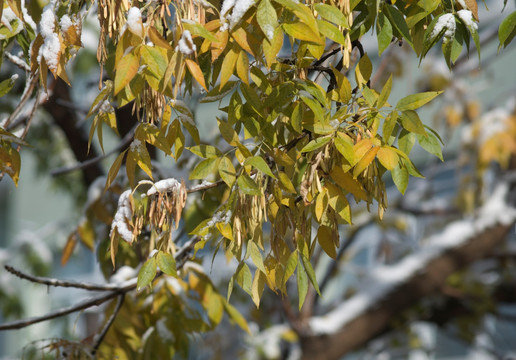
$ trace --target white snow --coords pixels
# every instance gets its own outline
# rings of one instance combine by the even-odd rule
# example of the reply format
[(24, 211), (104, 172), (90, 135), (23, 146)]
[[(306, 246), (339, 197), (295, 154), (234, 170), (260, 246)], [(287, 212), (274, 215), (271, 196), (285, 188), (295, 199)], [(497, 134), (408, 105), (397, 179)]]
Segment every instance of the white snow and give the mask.
[(147, 191), (146, 195), (149, 196), (153, 195), (157, 192), (161, 193), (171, 191), (176, 191), (180, 188), (181, 184), (179, 181), (174, 178), (170, 178), (162, 180), (161, 180), (153, 184), (153, 186)]
[[(222, 25), (220, 29), (222, 32), (228, 29), (232, 29), (236, 25), (237, 25), (245, 14), (252, 6), (256, 4), (256, 0), (224, 0), (220, 14), (221, 14), (221, 23)], [(232, 9), (231, 13), (228, 12)]]
[(459, 17), (469, 29), (472, 29), (477, 30), (478, 26), (476, 22), (474, 21), (472, 12), (468, 10), (461, 10), (456, 13)]
[(23, 18), (26, 24), (27, 24), (34, 30), (38, 29), (36, 24), (32, 18), (28, 13), (27, 8), (26, 10), (25, 0), (22, 0), (21, 2), (21, 6)]
[(17, 31), (20, 26), (20, 20), (11, 9), (12, 8), (6, 7), (3, 11), (1, 19), (1, 23), (8, 28), (10, 32), (17, 32), (12, 29), (11, 22), (15, 21), (19, 21), (18, 22)]
[(128, 11), (127, 20), (127, 26), (130, 31), (136, 35), (143, 37), (143, 31), (142, 16), (139, 8), (135, 7), (133, 7)]
[(132, 232), (129, 228), (127, 221), (129, 221), (132, 217), (132, 212), (129, 197), (131, 193), (131, 190), (127, 190), (121, 194), (118, 203), (118, 208), (111, 226), (110, 236), (112, 236), (113, 230), (117, 229), (119, 235), (126, 241), (130, 243), (133, 237)]
[(190, 55), (196, 52), (196, 46), (193, 42), (191, 34), (188, 30), (185, 30), (182, 34), (181, 38), (178, 43), (178, 47), (179, 51), (185, 55)]
[(215, 213), (211, 220), (208, 221), (207, 226), (211, 228), (212, 227), (216, 225), (217, 223), (221, 223), (228, 224), (231, 219), (232, 213), (231, 209), (226, 212), (222, 211), (217, 211), (219, 212)]
[(136, 139), (135, 139), (131, 142), (130, 146), (130, 150), (138, 153), (141, 152), (141, 149), (143, 145), (140, 140)]
[(419, 251), (402, 259), (399, 263), (390, 266), (380, 265), (373, 269), (368, 278), (363, 281), (364, 286), (352, 297), (324, 316), (314, 317), (310, 320), (310, 327), (316, 334), (328, 334), (336, 332), (349, 322), (377, 304), (387, 293), (425, 267), (427, 263), (447, 250), (459, 246), (486, 229), (497, 224), (507, 225), (516, 220), (516, 209), (508, 206), (505, 201), (508, 188), (508, 184), (501, 184), (495, 190), (488, 201), (480, 210), (475, 219), (457, 221), (449, 224), (441, 234), (434, 235), (428, 239)]
[(71, 27), (69, 26), (73, 26), (73, 23), (69, 16), (65, 14), (65, 15), (62, 16), (59, 23), (60, 25), (60, 27), (63, 32), (67, 32), (67, 30)]
[(138, 273), (137, 269), (133, 268), (129, 266), (126, 265), (121, 267), (110, 277), (109, 282), (113, 284), (120, 285), (136, 277)]
[(189, 189), (192, 191), (196, 191), (205, 187), (213, 184), (212, 182), (205, 180), (204, 179), (201, 183), (194, 186)]
[(444, 36), (444, 37), (449, 38), (451, 38), (455, 33), (456, 25), (455, 21), (455, 17), (452, 13), (449, 13), (442, 15), (438, 20), (432, 32), (430, 37), (433, 38), (439, 34), (443, 29), (446, 29)]
[(105, 113), (109, 113), (113, 111), (114, 110), (112, 106), (108, 100), (105, 100), (100, 104), (99, 111)]
[(56, 19), (52, 8), (49, 4), (43, 11), (40, 23), (40, 32), (44, 40), (44, 42), (39, 51), (38, 58), (39, 63), (43, 57), (48, 67), (52, 71), (56, 71), (59, 60), (61, 49), (61, 45), (58, 34), (55, 31), (55, 23)]

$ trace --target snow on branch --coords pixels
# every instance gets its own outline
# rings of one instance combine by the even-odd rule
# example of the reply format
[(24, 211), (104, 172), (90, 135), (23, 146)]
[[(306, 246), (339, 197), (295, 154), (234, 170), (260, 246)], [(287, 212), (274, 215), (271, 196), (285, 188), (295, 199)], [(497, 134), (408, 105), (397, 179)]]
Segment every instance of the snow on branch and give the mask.
[(473, 219), (461, 220), (450, 223), (441, 233), (428, 238), (420, 251), (406, 257), (396, 264), (391, 266), (381, 265), (372, 270), (371, 274), (361, 283), (366, 284), (352, 297), (325, 315), (311, 318), (309, 323), (310, 329), (315, 335), (332, 334), (338, 332), (346, 325), (378, 304), (386, 295), (424, 269), (429, 262), (435, 259), (447, 251), (465, 244), (487, 229), (497, 225), (509, 225), (516, 220), (516, 209), (509, 206), (505, 200), (509, 188), (507, 184), (501, 184), (496, 189), (489, 200), (482, 207)]

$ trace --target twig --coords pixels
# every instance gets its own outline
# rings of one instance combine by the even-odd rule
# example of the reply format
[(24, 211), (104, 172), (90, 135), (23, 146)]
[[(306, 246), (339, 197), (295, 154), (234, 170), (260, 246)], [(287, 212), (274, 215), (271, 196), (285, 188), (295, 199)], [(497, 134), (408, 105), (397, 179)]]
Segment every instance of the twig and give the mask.
[(39, 78), (38, 76), (38, 72), (37, 72), (31, 76), (33, 77), (28, 77), (25, 88), (19, 103), (13, 111), (5, 122), (3, 126), (7, 129), (9, 125), (16, 117), (29, 99)]
[(31, 72), (29, 71), (31, 70), (28, 64), (19, 57), (14, 55), (7, 51), (5, 51), (4, 54), (7, 59), (12, 63), (17, 66), (21, 69), (27, 72)]
[(96, 339), (91, 352), (92, 355), (95, 355), (99, 347), (107, 333), (109, 329), (113, 323), (123, 304), (125, 297), (125, 293), (122, 293), (118, 298), (118, 300), (116, 306), (114, 310), (101, 332)]
[(99, 162), (117, 152), (129, 145), (132, 140), (133, 136), (133, 131), (131, 131), (126, 134), (122, 140), (117, 146), (107, 153), (85, 161), (74, 164), (74, 165), (58, 168), (50, 171), (51, 176), (56, 176), (68, 173), (74, 171), (83, 169), (93, 165)]
[(5, 265), (4, 268), (9, 272), (18, 277), (32, 282), (49, 286), (62, 287), (66, 287), (77, 288), (90, 291), (119, 291), (122, 289), (119, 285), (111, 284), (94, 284), (83, 282), (78, 282), (66, 280), (62, 280), (43, 277), (33, 276), (22, 272), (9, 265)]
[[(42, 316), (29, 318), (6, 323), (0, 325), (0, 331), (5, 330), (10, 330), (23, 328), (37, 323), (53, 319), (75, 312), (89, 308), (93, 306), (97, 306), (116, 297), (127, 293), (136, 289), (137, 285), (137, 279), (133, 278), (118, 286), (115, 286), (111, 292), (81, 302), (75, 305), (63, 308)], [(195, 244), (200, 241), (200, 237), (195, 237), (190, 240), (178, 250), (175, 256), (178, 271), (183, 267), (187, 257), (187, 253), (194, 248)], [(159, 277), (164, 273), (160, 272), (155, 278)], [(58, 286), (60, 285), (49, 284), (48, 285)], [(102, 285), (96, 285), (94, 286), (102, 287)], [(74, 282), (64, 282), (69, 284)], [(27, 280), (29, 278), (24, 276)], [(37, 279), (37, 277), (31, 277)]]
[(191, 188), (186, 190), (188, 192), (186, 193), (191, 193), (195, 192), (204, 191), (213, 188), (217, 187), (220, 185), (224, 184), (224, 181), (221, 179), (213, 183), (208, 184), (201, 186), (195, 186)]
[[(7, 323), (0, 325), (0, 331), (5, 330), (10, 330), (23, 328), (37, 323), (49, 320), (56, 318), (75, 312), (89, 308), (93, 306), (97, 306), (119, 295), (121, 293), (116, 291), (105, 294), (101, 296), (86, 300), (75, 305), (68, 307), (62, 308), (58, 310), (42, 316), (23, 319)], [(136, 288), (136, 282), (131, 288), (125, 291), (126, 292)]]

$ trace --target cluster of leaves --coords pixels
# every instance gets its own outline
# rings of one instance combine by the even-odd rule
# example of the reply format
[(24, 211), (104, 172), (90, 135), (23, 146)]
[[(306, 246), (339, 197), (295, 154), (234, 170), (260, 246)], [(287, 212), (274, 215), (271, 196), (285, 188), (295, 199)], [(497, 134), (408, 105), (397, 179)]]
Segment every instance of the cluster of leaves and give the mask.
[[(228, 299), (236, 281), (258, 305), (266, 284), (274, 292), (287, 293), (287, 281), (296, 274), (299, 303), (301, 309), (310, 283), (319, 291), (311, 259), (317, 246), (334, 259), (339, 247), (339, 225), (352, 224), (351, 200), (377, 206), (380, 219), (387, 205), (385, 180), (388, 173), (401, 193), (407, 188), (409, 176), (421, 176), (409, 157), (415, 142), (442, 160), (439, 136), (422, 122), (416, 110), (439, 95), (438, 91), (406, 95), (393, 106), (388, 102), (393, 82), (390, 76), (378, 92), (370, 86), (374, 68), (359, 39), (369, 31), (376, 31), (380, 56), (391, 43), (406, 42), (421, 59), (441, 40), (444, 56), (450, 68), (472, 37), (479, 51), (476, 1), (398, 1), (363, 0), (320, 2), (315, 1), (271, 0), (248, 1), (244, 10), (204, 1), (119, 2), (114, 0), (97, 2), (101, 32), (97, 57), (108, 78), (87, 114), (92, 121), (89, 137), (90, 145), (96, 135), (103, 149), (103, 125), (119, 134), (115, 108), (131, 105), (139, 120), (130, 145), (117, 156), (110, 168), (104, 188), (105, 195), (89, 202), (85, 220), (71, 236), (62, 257), (65, 264), (79, 239), (92, 249), (95, 240), (101, 242), (98, 256), (118, 267), (125, 264), (136, 267), (143, 262), (138, 278), (139, 289), (155, 283), (153, 309), (138, 317), (119, 317), (136, 323), (115, 325), (118, 332), (105, 340), (113, 348), (156, 350), (153, 335), (143, 336), (161, 315), (171, 320), (165, 328), (174, 329), (174, 345), (184, 349), (184, 331), (206, 331), (220, 322), (223, 309), (245, 328), (242, 318), (216, 290), (208, 276), (190, 272), (188, 281), (172, 279), (199, 303), (209, 320), (200, 311), (191, 316), (177, 289), (162, 279), (178, 275), (173, 255), (179, 247), (171, 235), (179, 223), (189, 189), (184, 185), (141, 198), (145, 185), (157, 186), (149, 146), (178, 161), (184, 157), (184, 148), (202, 159), (190, 172), (190, 180), (210, 180), (223, 189), (217, 212), (192, 227), (190, 235), (197, 237), (196, 251), (208, 245), (224, 251), (228, 260), (235, 259), (239, 263), (229, 285)], [(28, 76), (46, 89), (48, 71), (70, 84), (65, 67), (80, 46), (82, 2), (50, 3), (59, 49), (53, 49), (54, 59), (42, 54), (51, 35), (46, 31), (36, 32), (25, 22), (20, 0), (5, 3), (23, 24), (19, 32), (2, 33), (2, 47), (17, 41), (30, 70)], [(192, 110), (182, 99), (198, 91), (205, 92), (201, 102), (217, 102), (229, 98), (228, 104), (219, 106), (224, 115), (216, 119), (224, 146), (202, 143)], [(111, 236), (95, 234), (93, 223), (99, 220), (109, 228), (116, 212), (113, 201), (126, 186), (131, 188), (128, 212), (122, 220), (133, 235), (129, 239), (113, 226)], [(0, 129), (1, 170), (17, 181), (20, 166), (19, 155), (13, 146), (25, 143), (6, 130)], [(500, 42), (505, 46), (514, 36), (514, 17), (511, 13), (500, 29)], [(2, 94), (8, 92), (14, 80), (0, 83)], [(137, 312), (145, 309), (143, 296), (138, 298)], [(18, 24), (10, 23), (9, 28), (19, 29)], [(119, 174), (124, 164), (126, 176)], [(84, 5), (91, 11), (91, 1)]]

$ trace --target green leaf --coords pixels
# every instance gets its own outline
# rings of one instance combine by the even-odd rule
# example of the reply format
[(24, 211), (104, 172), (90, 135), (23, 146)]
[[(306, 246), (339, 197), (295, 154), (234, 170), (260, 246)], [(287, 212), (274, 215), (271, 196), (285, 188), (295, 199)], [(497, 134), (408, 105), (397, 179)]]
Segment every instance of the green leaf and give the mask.
[(401, 163), (391, 171), (391, 175), (394, 183), (398, 189), (401, 194), (404, 194), (408, 185), (409, 175), (407, 168), (402, 164)]
[(418, 113), (413, 110), (406, 110), (401, 112), (401, 116), (400, 121), (402, 126), (407, 130), (414, 133), (422, 135), (426, 135), (426, 131), (423, 124), (420, 119)]
[(190, 174), (189, 178), (192, 180), (197, 179), (205, 180), (210, 174), (214, 173), (217, 167), (217, 162), (218, 158), (209, 158), (202, 161), (194, 168)]
[(392, 111), (386, 118), (383, 125), (383, 137), (386, 142), (388, 142), (393, 130), (396, 125), (397, 121), (398, 113), (397, 111)]
[(306, 152), (310, 152), (318, 149), (322, 147), (328, 143), (333, 138), (330, 136), (326, 136), (324, 137), (320, 137), (315, 139), (311, 141), (301, 149), (302, 153)]
[(498, 33), (499, 42), (500, 42), (499, 48), (507, 46), (512, 40), (516, 34), (516, 11), (509, 15), (504, 19), (500, 25)]
[(413, 48), (412, 40), (408, 26), (402, 13), (397, 9), (393, 6), (385, 3), (384, 9), (385, 13), (392, 25), (404, 38), (407, 43)]
[(124, 157), (127, 151), (123, 151), (123, 152), (119, 154), (113, 163), (109, 170), (104, 190), (104, 192), (109, 188), (111, 184), (115, 179), (119, 171)]
[(379, 12), (377, 19), (377, 24), (376, 29), (377, 35), (378, 47), (379, 57), (385, 51), (392, 41), (393, 35), (392, 26), (390, 22), (386, 18), (383, 12)]
[(292, 127), (297, 133), (301, 133), (302, 131), (302, 117), (303, 117), (301, 105), (298, 101), (295, 106), (291, 116), (291, 123)]
[(347, 28), (349, 27), (348, 21), (340, 9), (337, 8), (337, 7), (326, 4), (316, 4), (315, 9), (320, 16), (325, 19), (331, 22), (344, 27)]
[(248, 175), (244, 172), (238, 177), (237, 183), (239, 187), (240, 190), (244, 193), (250, 195), (261, 195), (261, 191), (259, 187), (253, 179)]
[(371, 76), (372, 72), (372, 64), (367, 54), (363, 55), (355, 69), (355, 78), (357, 83), (361, 87), (366, 84), (369, 80)]
[(159, 251), (157, 257), (157, 264), (162, 272), (168, 275), (175, 277), (177, 277), (176, 261), (173, 255), (166, 253), (162, 251)]
[(280, 171), (279, 173), (278, 171), (278, 176), (283, 189), (288, 192), (292, 194), (296, 194), (297, 193), (295, 188), (289, 177), (285, 173)]
[(403, 129), (400, 133), (398, 140), (398, 146), (401, 151), (407, 155), (409, 155), (414, 144), (416, 139), (415, 134), (407, 131), (408, 130)]
[(243, 265), (241, 266), (236, 278), (237, 282), (242, 288), (244, 291), (250, 295), (252, 295), (252, 275), (250, 270), (247, 264), (246, 263), (242, 263)]
[(282, 284), (285, 285), (288, 280), (294, 273), (298, 263), (298, 257), (297, 252), (292, 252), (289, 257), (286, 265)]
[(281, 25), (285, 33), (294, 38), (300, 40), (318, 44), (321, 43), (321, 39), (318, 34), (314, 33), (310, 27), (304, 23), (298, 22), (293, 23), (284, 23)]
[(426, 136), (417, 134), (417, 139), (421, 147), (427, 151), (428, 152), (436, 156), (442, 161), (444, 161), (442, 153), (441, 145), (435, 135), (429, 132), (428, 132)]
[(10, 78), (5, 80), (0, 83), (0, 97), (4, 96), (6, 94), (11, 90), (15, 83), (17, 78), (17, 76), (13, 76)]
[(377, 106), (378, 108), (382, 108), (386, 103), (390, 95), (392, 87), (392, 74), (391, 74), (385, 84), (378, 98), (377, 102)]
[(256, 267), (264, 273), (268, 273), (267, 272), (264, 265), (262, 256), (260, 251), (257, 245), (253, 241), (249, 241), (248, 244), (251, 258)]
[(332, 40), (344, 46), (346, 45), (346, 40), (344, 36), (342, 31), (341, 31), (334, 25), (326, 21), (322, 20), (317, 20), (317, 25), (318, 23), (319, 30), (323, 35)]
[(256, 19), (261, 29), (271, 44), (274, 37), (274, 32), (278, 24), (278, 21), (276, 12), (269, 0), (261, 0), (258, 6), (256, 15)]
[(193, 36), (199, 36), (209, 40), (213, 42), (217, 42), (217, 38), (209, 31), (203, 26), (200, 24), (196, 22), (189, 22), (183, 21), (185, 22), (181, 22), (181, 26), (182, 26), (184, 30), (188, 30), (191, 34)]
[(219, 168), (219, 174), (222, 180), (231, 188), (233, 185), (236, 179), (236, 171), (230, 159), (225, 156), (220, 159)]
[(400, 111), (409, 110), (413, 110), (417, 109), (426, 104), (442, 93), (442, 91), (434, 91), (430, 92), (426, 92), (414, 94), (405, 97), (399, 100), (395, 108)]
[(246, 159), (244, 163), (244, 166), (250, 165), (254, 167), (263, 173), (273, 178), (276, 178), (263, 158), (259, 156), (255, 156), (247, 158)]
[(304, 96), (300, 96), (301, 99), (313, 112), (317, 121), (321, 123), (324, 119), (325, 110), (322, 108), (319, 102), (311, 98)]
[(157, 268), (156, 257), (151, 257), (144, 263), (141, 269), (138, 274), (137, 283), (137, 291), (145, 287), (150, 284), (156, 275)]
[(190, 151), (196, 155), (201, 157), (204, 158), (215, 158), (220, 156), (223, 154), (216, 147), (209, 145), (205, 145), (201, 144), (203, 145), (198, 145), (186, 148)]
[[(307, 294), (308, 288), (308, 280), (306, 271), (302, 266), (298, 266), (297, 269), (297, 283), (299, 302), (299, 309), (300, 311), (303, 305)], [(302, 256), (298, 252), (298, 256)], [(298, 262), (302, 262), (300, 261), (298, 260)]]
[(228, 315), (232, 321), (233, 321), (244, 330), (250, 335), (250, 331), (246, 320), (238, 310), (226, 301), (223, 301), (224, 307)]
[(236, 146), (239, 142), (238, 136), (236, 132), (230, 124), (226, 122), (219, 119), (217, 119), (220, 132), (222, 136), (230, 146)]
[(311, 264), (309, 259), (302, 253), (300, 253), (301, 258), (305, 269), (308, 276), (317, 293), (318, 293), (320, 297), (321, 295), (318, 284), (316, 279), (315, 272)]

